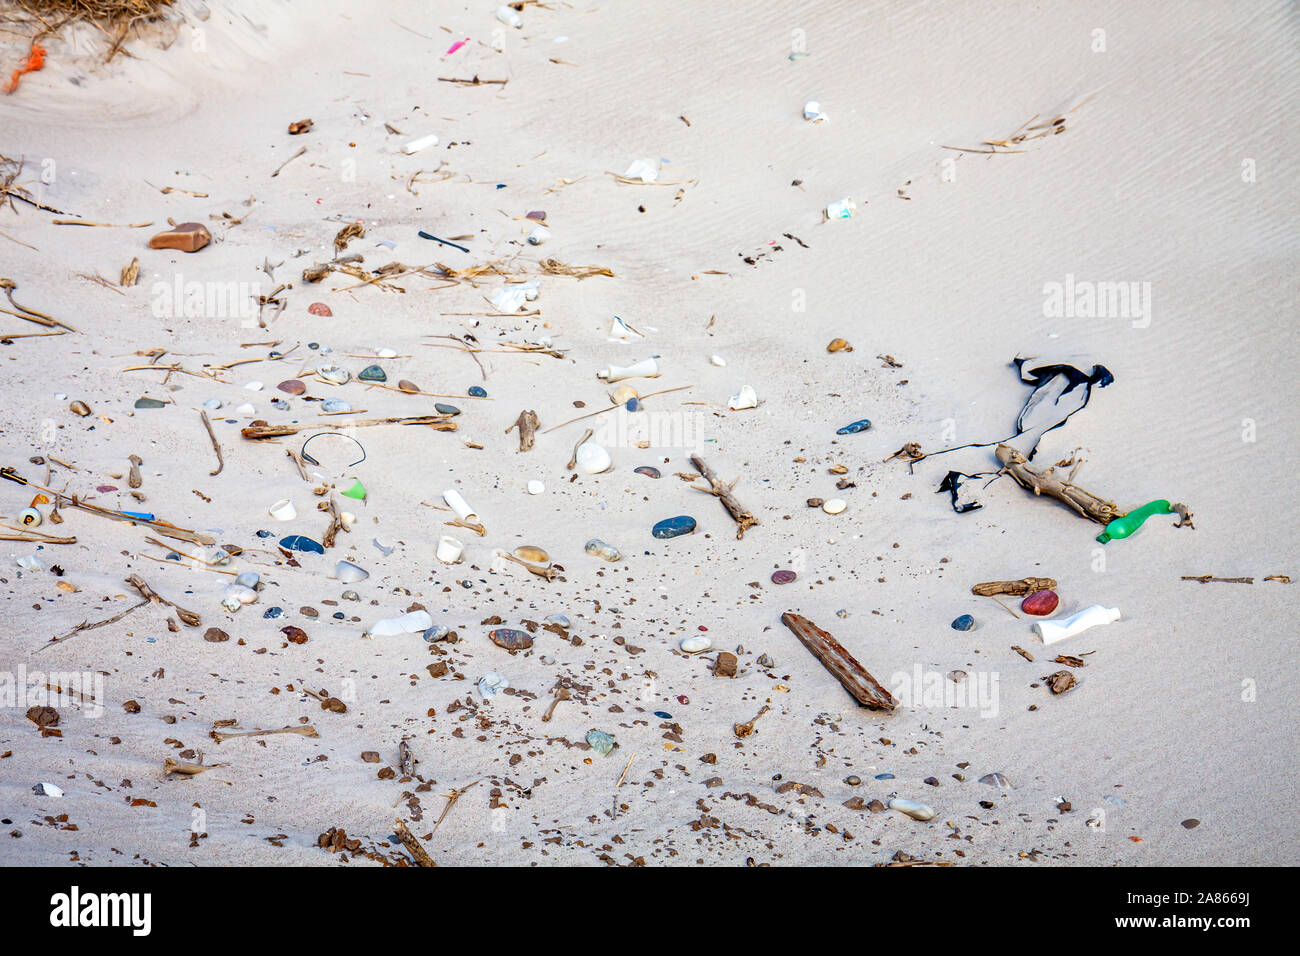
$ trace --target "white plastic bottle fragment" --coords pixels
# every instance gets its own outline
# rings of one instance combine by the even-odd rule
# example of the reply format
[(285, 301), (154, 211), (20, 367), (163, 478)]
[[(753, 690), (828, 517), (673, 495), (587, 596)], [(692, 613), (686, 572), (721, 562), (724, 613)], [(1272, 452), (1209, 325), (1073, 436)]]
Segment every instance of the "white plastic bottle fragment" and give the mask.
[(808, 100), (803, 107), (803, 116), (805, 120), (814, 123), (819, 123), (826, 122), (829, 118), (826, 113), (822, 111), (819, 101), (815, 100)]
[(477, 523), (477, 514), (457, 489), (449, 489), (443, 492), (443, 499), (461, 521)]
[(502, 4), (497, 9), (495, 15), (497, 20), (508, 26), (518, 29), (522, 29), (523, 25), (522, 16), (508, 4)]
[(597, 377), (609, 383), (617, 382), (626, 379), (638, 377), (645, 377), (649, 378), (658, 377), (660, 373), (657, 361), (658, 356), (653, 356), (626, 368), (612, 365), (598, 372)]
[(1033, 628), (1042, 639), (1045, 646), (1077, 635), (1095, 626), (1108, 624), (1120, 619), (1121, 615), (1118, 608), (1107, 608), (1101, 605), (1093, 605), (1068, 617), (1035, 622)]
[(367, 633), (371, 637), (385, 637), (413, 633), (422, 633), (433, 625), (431, 617), (426, 610), (417, 610), (394, 618), (382, 619), (369, 629)]
[(852, 217), (856, 210), (856, 203), (850, 198), (848, 197), (829, 203), (826, 208), (825, 212), (828, 219), (848, 219)]
[(423, 137), (410, 141), (403, 146), (403, 152), (409, 155), (417, 153), (423, 150), (438, 145), (438, 135), (430, 134)]

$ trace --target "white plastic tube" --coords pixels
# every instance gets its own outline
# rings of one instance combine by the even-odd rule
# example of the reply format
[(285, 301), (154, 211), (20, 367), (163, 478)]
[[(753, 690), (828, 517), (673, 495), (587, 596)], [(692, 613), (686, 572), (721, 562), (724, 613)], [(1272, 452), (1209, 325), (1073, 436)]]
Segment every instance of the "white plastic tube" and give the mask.
[(611, 383), (635, 377), (658, 377), (660, 373), (656, 356), (653, 356), (633, 365), (628, 367), (610, 366), (598, 372), (596, 377)]
[(460, 520), (468, 522), (477, 522), (477, 514), (456, 489), (449, 489), (443, 492), (443, 499)]
[(1049, 645), (1077, 635), (1095, 626), (1108, 624), (1120, 619), (1121, 615), (1119, 609), (1093, 605), (1068, 617), (1035, 622), (1033, 628), (1042, 639), (1044, 645)]

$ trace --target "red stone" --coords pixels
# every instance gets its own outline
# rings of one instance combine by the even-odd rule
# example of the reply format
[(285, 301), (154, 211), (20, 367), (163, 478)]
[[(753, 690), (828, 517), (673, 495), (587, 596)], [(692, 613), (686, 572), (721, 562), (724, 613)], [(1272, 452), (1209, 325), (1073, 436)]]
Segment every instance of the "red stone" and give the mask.
[(308, 312), (314, 315), (328, 317), (332, 317), (332, 311), (325, 303), (317, 302), (308, 306)]
[(1031, 615), (1040, 616), (1051, 614), (1057, 609), (1059, 602), (1059, 596), (1052, 590), (1042, 590), (1029, 595), (1022, 600), (1021, 607), (1024, 612)]

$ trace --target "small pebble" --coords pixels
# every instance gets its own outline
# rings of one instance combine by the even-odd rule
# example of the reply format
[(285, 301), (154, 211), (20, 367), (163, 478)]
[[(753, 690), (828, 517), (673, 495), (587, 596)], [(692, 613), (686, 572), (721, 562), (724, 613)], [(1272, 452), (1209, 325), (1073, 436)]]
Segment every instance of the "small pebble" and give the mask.
[(772, 572), (771, 579), (774, 584), (781, 585), (791, 583), (797, 579), (797, 575), (795, 571), (784, 569), (780, 569)]
[(841, 513), (846, 510), (847, 506), (846, 502), (842, 499), (835, 498), (826, 501), (822, 506), (822, 510), (827, 513), (833, 515)]
[(487, 394), (486, 390), (480, 386), (472, 386), (467, 389), (467, 394), (472, 397), (479, 398), (486, 398)]
[(656, 468), (652, 466), (640, 466), (634, 469), (635, 473), (654, 479), (657, 479), (661, 477), (660, 471)]
[(871, 428), (871, 422), (865, 418), (861, 420), (856, 421), (837, 430), (836, 434), (841, 435), (853, 434), (867, 430)]
[(652, 533), (655, 538), (662, 539), (668, 539), (692, 533), (696, 530), (696, 520), (689, 516), (682, 515), (660, 521), (653, 526)]
[(369, 365), (358, 374), (358, 380), (372, 382), (386, 382), (387, 378), (386, 374), (380, 366), (376, 365)]
[(952, 621), (951, 626), (954, 630), (967, 631), (974, 629), (975, 623), (973, 616), (966, 614), (958, 617)]
[(1057, 609), (1059, 602), (1059, 596), (1053, 590), (1042, 590), (1026, 596), (1021, 603), (1021, 609), (1028, 614), (1038, 616), (1043, 616), (1051, 614)]

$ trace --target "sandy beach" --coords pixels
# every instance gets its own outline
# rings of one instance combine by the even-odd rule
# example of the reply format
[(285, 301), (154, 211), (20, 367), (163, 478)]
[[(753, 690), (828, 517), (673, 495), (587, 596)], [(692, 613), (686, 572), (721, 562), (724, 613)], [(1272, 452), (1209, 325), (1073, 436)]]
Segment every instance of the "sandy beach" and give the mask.
[[(45, 63), (0, 99), (0, 274), (14, 284), (0, 301), (0, 465), (27, 482), (0, 486), (0, 862), (8, 866), (409, 865), (397, 818), (438, 865), (1217, 865), (1295, 864), (1296, 696), (1285, 684), (1296, 632), (1295, 345), (1300, 19), (1287, 3), (528, 3), (513, 27), (486, 4), (185, 1), (106, 58), (108, 40), (85, 23), (45, 39)], [(1113, 375), (1067, 422), (1043, 434), (1032, 461), (1127, 511), (1159, 498), (1189, 506), (1195, 528), (1158, 513), (1130, 537), (1098, 544), (1103, 525), (999, 476), (995, 452), (1033, 392), (1011, 362)], [(1060, 619), (1100, 604), (1120, 619), (1045, 646), (1017, 595), (976, 596), (976, 583), (1051, 577)], [(781, 620), (790, 610), (825, 629), (898, 700), (892, 711), (863, 708)], [(212, 240), (194, 253), (149, 246), (171, 223), (202, 223)], [(697, 474), (698, 455), (757, 520), (745, 533)], [(0, 22), (3, 78), (30, 54), (31, 29)], [(598, 475), (567, 466), (587, 427), (612, 463)], [(378, 622), (422, 610), (441, 631), (372, 635)], [(281, 549), (285, 536), (329, 537), (331, 501), (342, 517), (324, 554)], [(980, 508), (957, 514), (940, 482), (953, 469)], [(659, 375), (608, 382), (597, 373), (654, 357)], [(445, 490), (459, 490), (483, 531), (454, 525)], [(504, 557), (524, 545), (544, 549), (549, 578)], [(228, 585), (251, 571), (255, 601), (230, 612)], [(695, 519), (694, 533), (659, 539), (651, 528), (678, 515)], [(528, 451), (509, 427), (527, 409), (541, 424)], [(255, 422), (302, 429), (260, 441), (241, 433)], [(493, 302), (530, 282), (537, 295), (504, 312)], [(434, 557), (444, 534), (464, 544), (458, 565)], [(431, 415), (447, 428), (358, 421)], [(532, 646), (510, 651), (489, 636), (522, 630)], [(639, 410), (610, 404), (619, 384), (637, 390)], [(613, 563), (585, 550), (595, 537), (622, 553)], [(279, 522), (269, 509), (287, 498), (297, 517)]]

